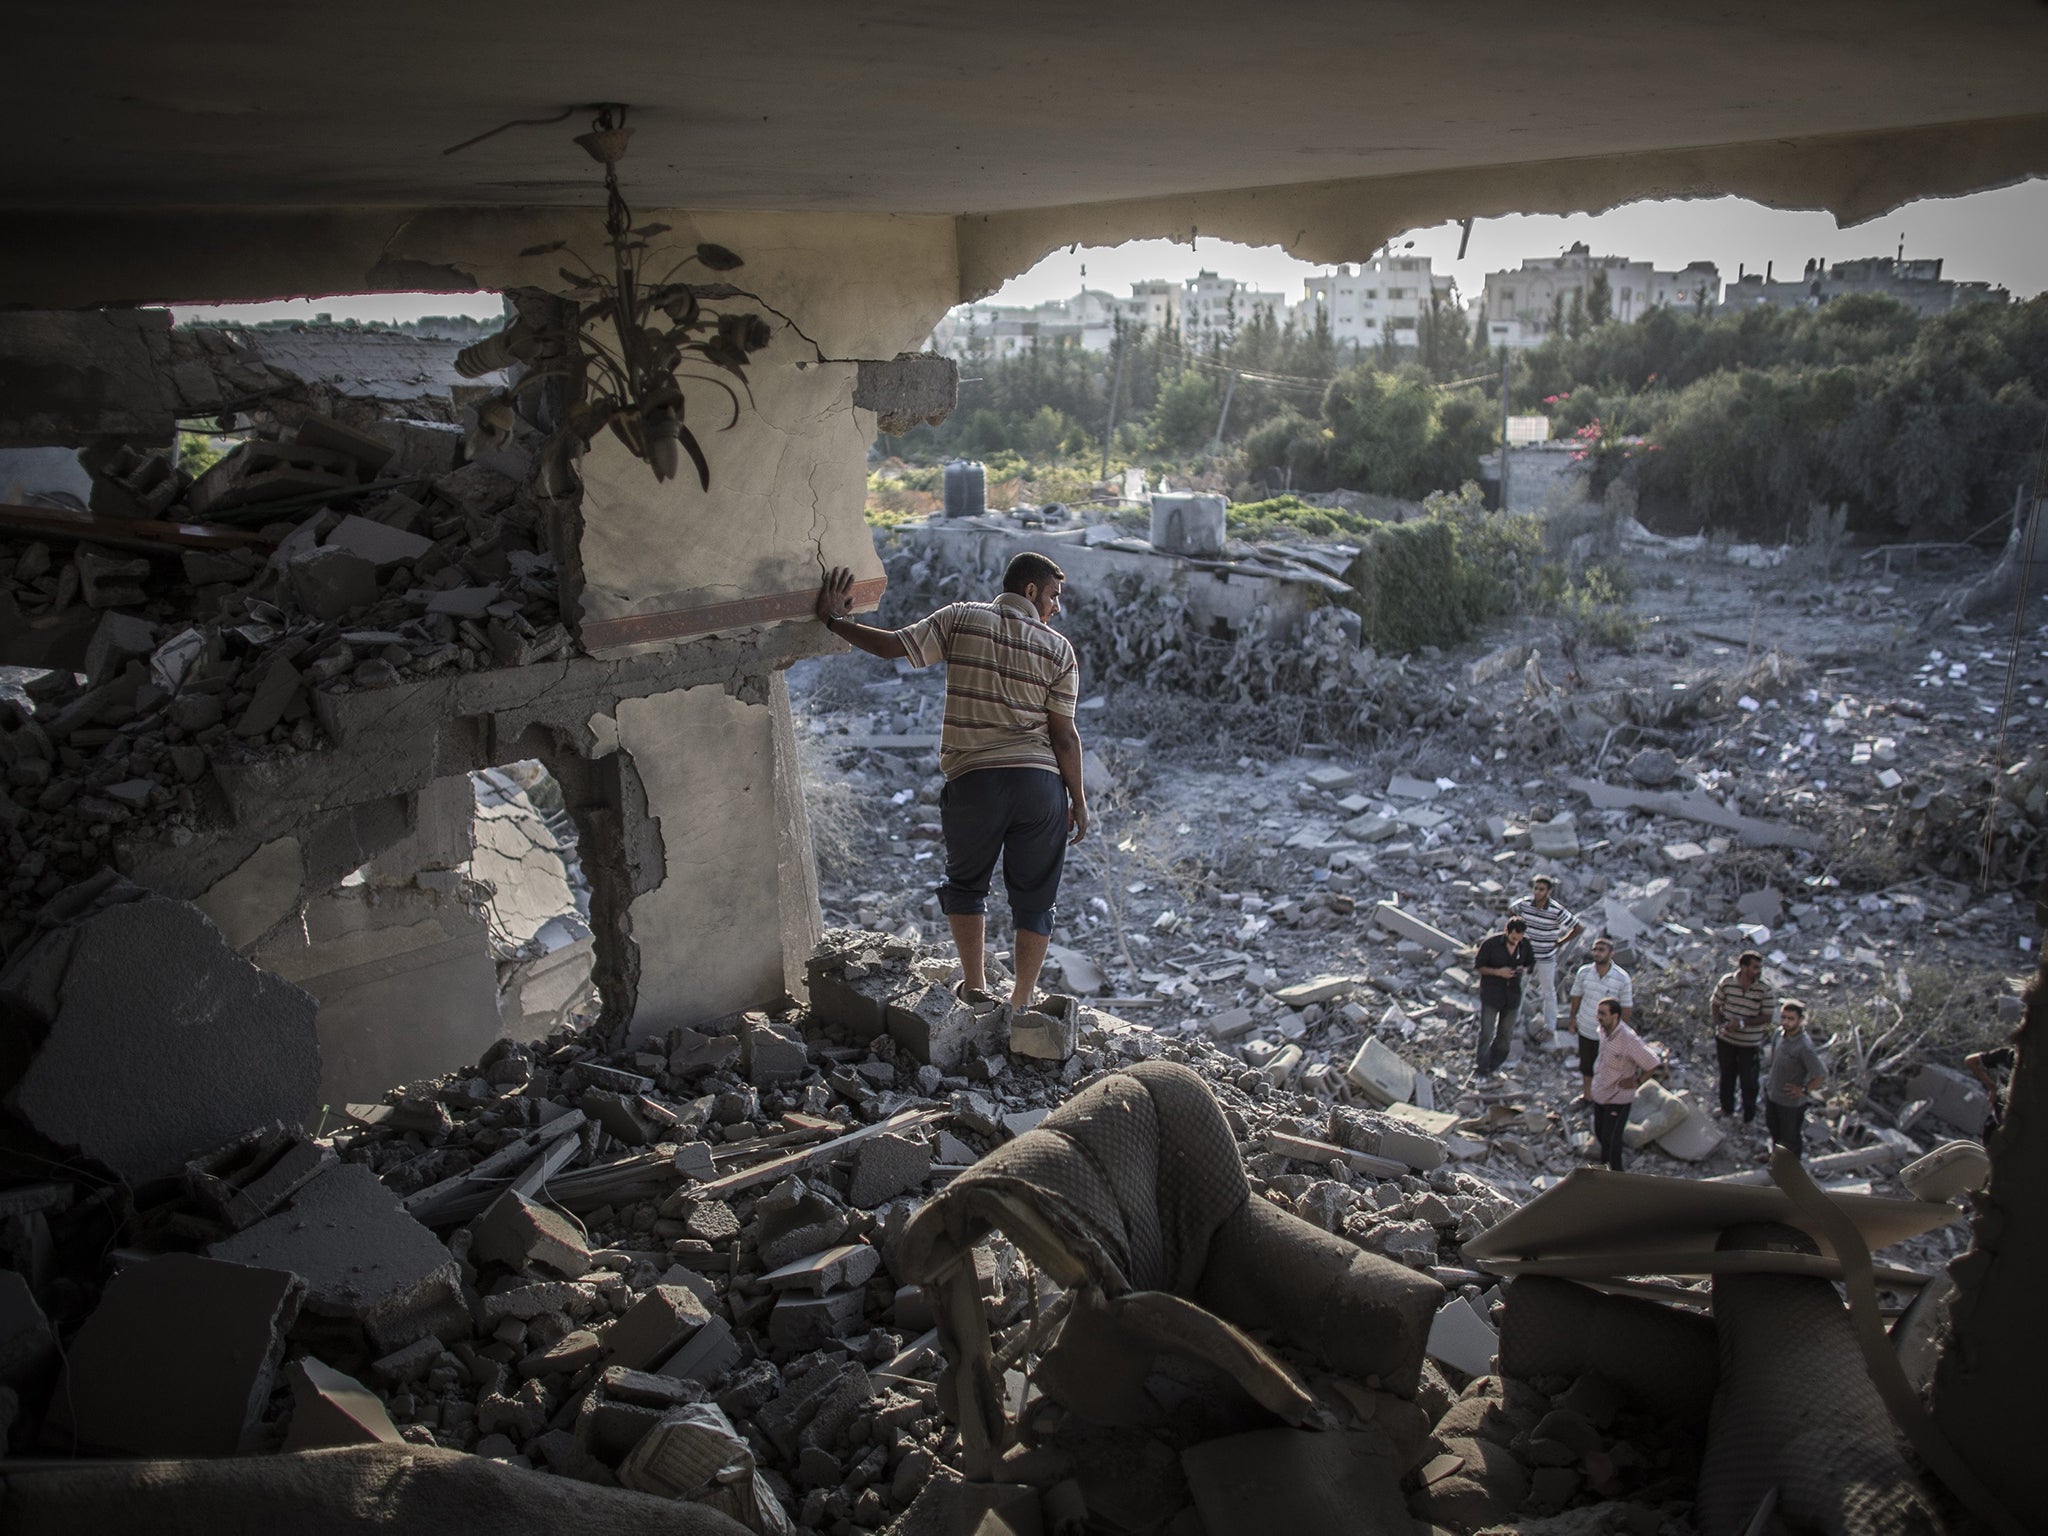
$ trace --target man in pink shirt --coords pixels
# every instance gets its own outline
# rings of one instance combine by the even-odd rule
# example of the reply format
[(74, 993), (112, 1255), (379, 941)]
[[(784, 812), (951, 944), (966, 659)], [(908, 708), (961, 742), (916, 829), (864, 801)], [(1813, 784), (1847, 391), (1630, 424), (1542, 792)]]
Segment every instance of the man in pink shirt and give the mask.
[(1598, 1004), (1597, 1021), (1601, 1037), (1588, 1096), (1592, 1109), (1594, 1134), (1606, 1166), (1618, 1172), (1623, 1168), (1624, 1131), (1638, 1087), (1662, 1065), (1660, 1058), (1622, 1018), (1620, 1003), (1609, 997)]

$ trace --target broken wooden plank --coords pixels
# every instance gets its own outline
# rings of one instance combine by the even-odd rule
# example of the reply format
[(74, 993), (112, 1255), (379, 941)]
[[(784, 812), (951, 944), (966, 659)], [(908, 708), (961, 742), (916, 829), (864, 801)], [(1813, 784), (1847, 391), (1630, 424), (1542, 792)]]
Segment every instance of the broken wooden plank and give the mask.
[(902, 1110), (888, 1118), (813, 1147), (797, 1150), (752, 1168), (740, 1170), (694, 1187), (690, 1196), (702, 1200), (718, 1199), (839, 1157), (854, 1146), (876, 1135), (911, 1131), (949, 1119), (951, 1111), (942, 1107), (923, 1110)]
[(265, 552), (276, 545), (279, 538), (252, 530), (150, 520), (106, 518), (60, 508), (31, 507), (0, 502), (0, 537), (75, 539), (84, 542), (163, 555), (174, 555), (185, 549), (218, 550), (252, 549)]
[(528, 1132), (457, 1175), (409, 1195), (402, 1202), (407, 1213), (426, 1225), (444, 1224), (464, 1219), (460, 1213), (478, 1200), (470, 1214), (480, 1211), (526, 1164), (551, 1145), (579, 1131), (588, 1121), (582, 1111), (570, 1111)]
[(1814, 851), (1823, 851), (1827, 844), (1821, 835), (1789, 824), (1746, 817), (1720, 804), (1703, 792), (1656, 792), (1609, 785), (1597, 780), (1575, 777), (1567, 778), (1567, 787), (1585, 796), (1594, 808), (1639, 810), (1715, 827), (1730, 832), (1751, 846), (1799, 848)]

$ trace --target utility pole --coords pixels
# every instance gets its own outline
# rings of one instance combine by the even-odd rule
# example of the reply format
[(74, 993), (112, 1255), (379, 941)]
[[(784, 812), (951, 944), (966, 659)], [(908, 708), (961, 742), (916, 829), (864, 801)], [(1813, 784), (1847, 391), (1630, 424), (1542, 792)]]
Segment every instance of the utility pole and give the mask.
[(1229, 376), (1216, 430), (1210, 448), (1211, 455), (1220, 451), (1222, 438), (1231, 405), (1238, 374), (1234, 369)]
[(1510, 350), (1504, 342), (1499, 352), (1499, 387), (1501, 406), (1501, 424), (1500, 497), (1500, 510), (1504, 513), (1509, 510), (1509, 439), (1508, 435)]
[(1125, 328), (1120, 317), (1115, 326), (1114, 338), (1117, 356), (1104, 439), (1101, 468), (1097, 479), (1106, 479), (1125, 359), (1126, 345)]

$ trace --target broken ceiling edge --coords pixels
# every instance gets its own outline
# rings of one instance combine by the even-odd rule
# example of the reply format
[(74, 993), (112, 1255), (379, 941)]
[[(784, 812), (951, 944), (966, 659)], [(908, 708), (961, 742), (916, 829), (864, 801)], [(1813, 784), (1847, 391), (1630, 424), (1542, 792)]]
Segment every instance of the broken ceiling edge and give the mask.
[(985, 296), (1056, 249), (1072, 245), (1113, 246), (1144, 238), (1231, 240), (1253, 245), (1278, 245), (1300, 260), (1331, 262), (1366, 260), (1396, 233), (1462, 219), (1521, 214), (1597, 213), (1641, 199), (1740, 196), (1774, 208), (1825, 210), (1844, 228), (1869, 221), (1921, 196), (1957, 196), (2048, 175), (2048, 114), (1863, 133), (1806, 137), (1213, 192), (968, 216), (958, 219), (961, 301)]

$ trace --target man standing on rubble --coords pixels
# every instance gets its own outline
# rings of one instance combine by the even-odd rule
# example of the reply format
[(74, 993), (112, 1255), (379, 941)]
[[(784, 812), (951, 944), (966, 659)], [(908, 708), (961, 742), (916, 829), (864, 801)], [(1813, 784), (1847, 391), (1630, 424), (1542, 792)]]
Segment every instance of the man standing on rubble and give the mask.
[(1789, 1148), (1796, 1157), (1803, 1157), (1803, 1119), (1812, 1094), (1826, 1080), (1826, 1067), (1805, 1031), (1806, 1011), (1804, 1004), (1786, 999), (1779, 1007), (1780, 1032), (1774, 1044), (1766, 1085), (1765, 1100), (1766, 1123), (1773, 1145)]
[(1598, 1003), (1596, 1017), (1601, 1040), (1587, 1099), (1591, 1105), (1594, 1135), (1604, 1164), (1615, 1172), (1623, 1171), (1624, 1131), (1638, 1088), (1661, 1067), (1661, 1059), (1622, 1018), (1620, 1005), (1610, 997)]
[(1545, 1044), (1556, 1044), (1558, 1007), (1556, 977), (1558, 958), (1584, 931), (1571, 912), (1552, 900), (1553, 882), (1548, 876), (1538, 875), (1533, 878), (1531, 895), (1511, 903), (1510, 914), (1523, 919), (1534, 958), (1534, 976), (1546, 1031)]
[(1719, 1101), (1716, 1117), (1725, 1118), (1734, 1115), (1738, 1085), (1741, 1093), (1742, 1118), (1745, 1125), (1754, 1123), (1759, 1081), (1762, 1047), (1770, 1029), (1773, 1012), (1773, 990), (1762, 978), (1764, 960), (1759, 952), (1751, 950), (1740, 953), (1735, 971), (1720, 976), (1709, 998), (1709, 1017), (1716, 1036)]
[(1520, 917), (1510, 917), (1500, 933), (1487, 936), (1478, 946), (1474, 964), (1479, 976), (1480, 1006), (1475, 1076), (1486, 1077), (1496, 1073), (1509, 1055), (1511, 1026), (1521, 1006), (1522, 976), (1534, 966), (1533, 952), (1525, 937), (1526, 924)]
[(1082, 779), (1082, 749), (1074, 719), (1078, 690), (1078, 668), (1072, 644), (1049, 625), (1061, 608), (1065, 574), (1045, 555), (1024, 551), (1006, 567), (1003, 592), (992, 602), (954, 602), (901, 630), (882, 629), (852, 620), (852, 572), (838, 567), (828, 574), (817, 597), (816, 614), (832, 633), (879, 659), (905, 659), (916, 668), (946, 662), (946, 692), (939, 759), (945, 783), (940, 802), (947, 875), (937, 892), (964, 970), (959, 992), (964, 1002), (985, 995), (986, 899), (999, 856), (1016, 930), (1011, 1009), (1029, 1009), (1046, 952), (1066, 847), (1081, 840), (1089, 824)]
[(1598, 1004), (1610, 998), (1619, 1005), (1623, 1022), (1633, 1024), (1632, 979), (1627, 971), (1613, 963), (1613, 944), (1604, 934), (1592, 940), (1591, 961), (1578, 969), (1572, 982), (1567, 1007), (1578, 1037), (1579, 1062), (1582, 1074), (1582, 1098), (1590, 1095), (1593, 1071), (1601, 1040), (1597, 1019)]

